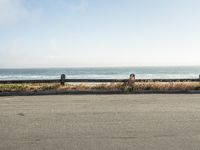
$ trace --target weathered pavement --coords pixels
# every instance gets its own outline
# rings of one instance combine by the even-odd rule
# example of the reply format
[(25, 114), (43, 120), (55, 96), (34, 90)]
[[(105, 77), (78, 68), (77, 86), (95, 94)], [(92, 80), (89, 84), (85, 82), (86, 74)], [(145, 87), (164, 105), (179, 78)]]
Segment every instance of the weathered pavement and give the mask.
[(0, 97), (0, 150), (88, 150), (123, 150), (127, 149), (134, 150), (173, 150), (177, 149), (182, 150), (198, 150), (200, 147), (200, 95), (158, 95), (87, 95), (55, 96), (46, 96)]

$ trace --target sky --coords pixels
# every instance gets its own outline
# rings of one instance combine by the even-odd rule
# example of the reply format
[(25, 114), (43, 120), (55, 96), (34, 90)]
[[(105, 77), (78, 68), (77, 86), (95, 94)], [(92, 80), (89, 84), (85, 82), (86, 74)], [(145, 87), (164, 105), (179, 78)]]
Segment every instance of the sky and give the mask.
[(200, 0), (0, 0), (0, 68), (29, 68), (52, 67), (100, 67), (123, 66), (171, 66), (200, 65), (200, 8)]

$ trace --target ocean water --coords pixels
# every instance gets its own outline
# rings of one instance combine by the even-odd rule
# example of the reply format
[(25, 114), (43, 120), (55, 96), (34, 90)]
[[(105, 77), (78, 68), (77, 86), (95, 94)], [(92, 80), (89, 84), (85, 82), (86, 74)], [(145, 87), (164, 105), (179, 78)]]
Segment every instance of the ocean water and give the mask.
[(166, 79), (173, 78), (199, 78), (200, 70), (200, 66), (195, 66), (193, 67), (127, 67), (99, 68), (53, 68), (31, 69), (0, 69), (0, 80), (10, 80), (17, 79), (15, 80), (21, 79), (19, 80), (28, 79), (59, 79), (61, 74), (66, 74), (66, 78), (80, 78), (84, 79), (86, 78), (95, 79), (99, 78), (103, 79), (107, 78), (110, 79), (115, 78), (120, 79), (124, 79), (129, 78), (130, 74), (134, 73), (138, 79), (142, 79), (147, 78), (145, 79), (166, 78)]

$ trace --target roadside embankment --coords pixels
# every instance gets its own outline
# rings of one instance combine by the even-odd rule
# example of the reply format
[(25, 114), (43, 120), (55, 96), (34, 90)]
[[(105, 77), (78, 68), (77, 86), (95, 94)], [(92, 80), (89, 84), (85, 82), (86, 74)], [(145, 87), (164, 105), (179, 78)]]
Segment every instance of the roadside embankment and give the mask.
[(48, 83), (22, 84), (0, 84), (0, 96), (19, 95), (35, 95), (68, 94), (120, 94), (125, 93), (129, 94), (134, 93), (200, 93), (200, 82), (136, 82), (132, 84), (124, 83), (97, 83), (93, 84), (89, 83), (83, 83), (85, 84), (79, 83), (73, 84), (68, 83), (64, 85), (56, 84), (52, 83)]

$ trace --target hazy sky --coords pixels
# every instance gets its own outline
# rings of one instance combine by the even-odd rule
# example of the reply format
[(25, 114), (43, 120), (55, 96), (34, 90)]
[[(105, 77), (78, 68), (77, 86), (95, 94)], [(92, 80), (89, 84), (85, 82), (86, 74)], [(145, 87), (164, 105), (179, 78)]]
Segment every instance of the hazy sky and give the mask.
[(151, 66), (157, 65), (200, 65), (200, 0), (0, 0), (0, 68), (15, 67), (82, 67), (88, 66), (92, 67), (99, 66)]

